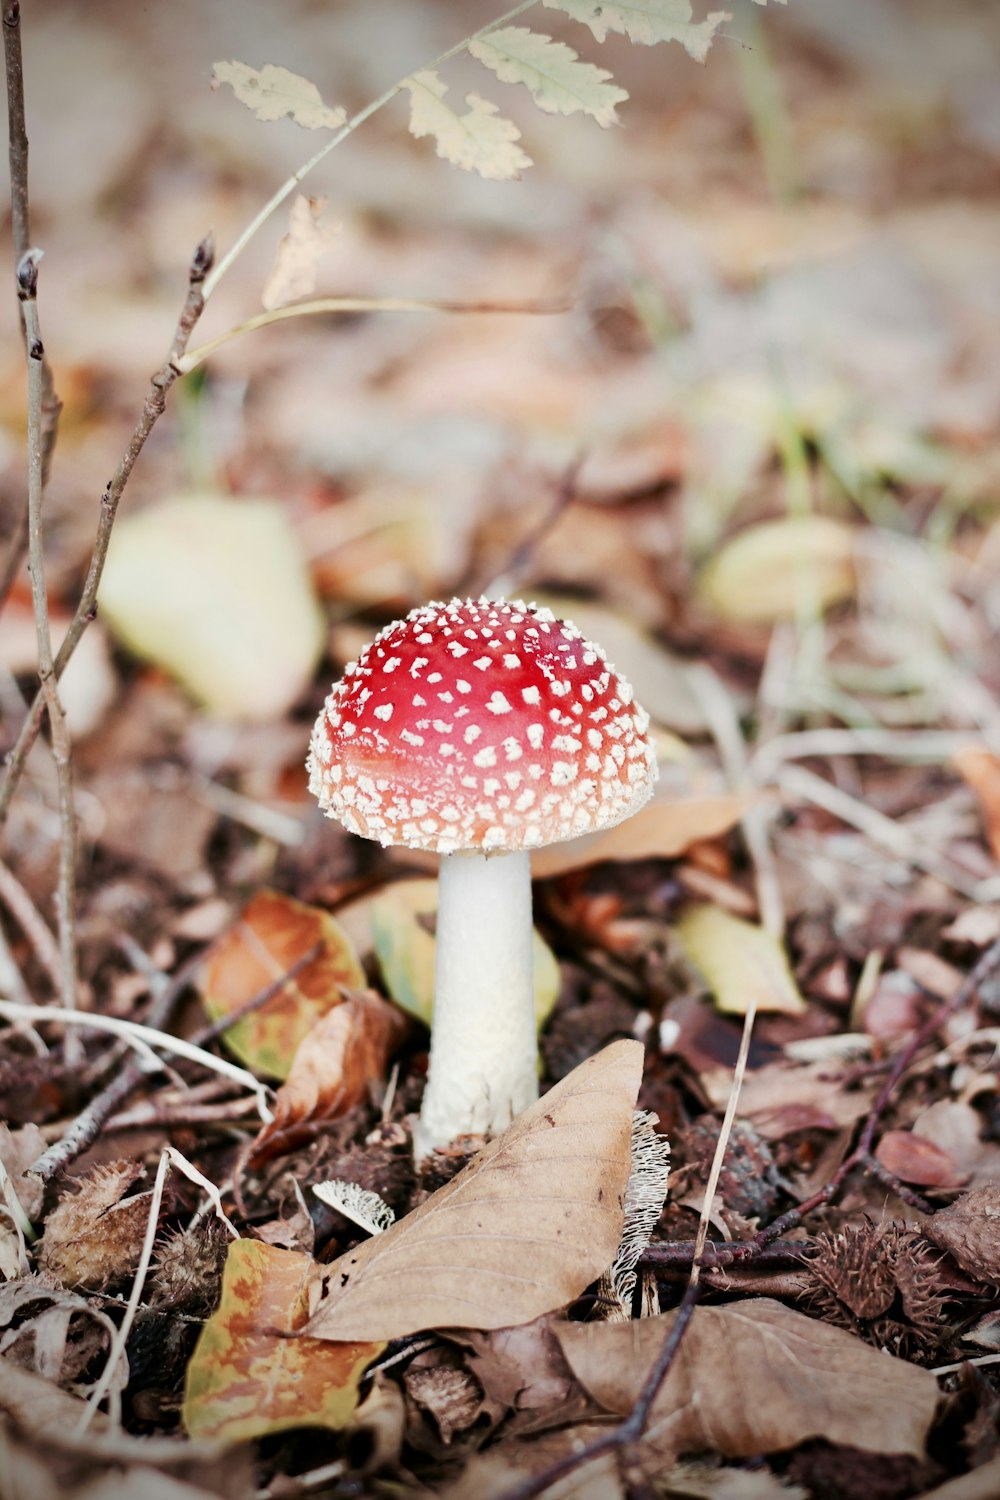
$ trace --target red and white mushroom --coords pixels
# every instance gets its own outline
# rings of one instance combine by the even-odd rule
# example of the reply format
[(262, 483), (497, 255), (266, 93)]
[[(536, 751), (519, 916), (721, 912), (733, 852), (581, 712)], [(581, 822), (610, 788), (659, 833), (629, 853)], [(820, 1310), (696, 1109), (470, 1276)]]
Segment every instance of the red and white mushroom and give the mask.
[(462, 1133), (496, 1134), (537, 1096), (536, 1043), (533, 997), (530, 850), (620, 823), (648, 799), (657, 776), (646, 713), (634, 703), (631, 688), (575, 627), (533, 604), (483, 599), (428, 604), (382, 630), (333, 688), (313, 730), (309, 759), (310, 787), (326, 813), (363, 838), (441, 853), (433, 1032), (428, 1080), (415, 1140), (418, 1156)]

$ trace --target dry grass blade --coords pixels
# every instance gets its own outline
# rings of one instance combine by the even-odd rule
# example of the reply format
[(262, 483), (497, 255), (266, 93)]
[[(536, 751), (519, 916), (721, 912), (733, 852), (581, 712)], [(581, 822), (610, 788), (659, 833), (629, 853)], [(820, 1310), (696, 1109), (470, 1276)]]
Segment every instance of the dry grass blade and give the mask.
[(612, 1262), (621, 1236), (624, 1196), (629, 1175), (632, 1117), (641, 1075), (643, 1052), (640, 1043), (620, 1040), (589, 1059), (516, 1120), (457, 1177), (383, 1235), (318, 1270), (315, 1288), (319, 1307), (305, 1330), (309, 1336), (341, 1340), (391, 1338), (438, 1326), (490, 1329), (525, 1323), (569, 1302)]

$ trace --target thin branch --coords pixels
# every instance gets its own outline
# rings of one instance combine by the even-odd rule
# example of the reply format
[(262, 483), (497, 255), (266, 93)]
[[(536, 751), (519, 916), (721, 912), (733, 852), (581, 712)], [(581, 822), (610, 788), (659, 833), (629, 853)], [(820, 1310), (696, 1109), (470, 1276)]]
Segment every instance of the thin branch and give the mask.
[(184, 376), (230, 341), (263, 327), (293, 318), (333, 314), (345, 314), (363, 312), (435, 312), (467, 314), (517, 313), (522, 314), (549, 314), (568, 311), (571, 305), (564, 300), (500, 303), (489, 300), (466, 302), (450, 300), (419, 299), (395, 297), (352, 297), (330, 296), (292, 304), (261, 313), (205, 342), (186, 354), (177, 363), (178, 372)]
[[(8, 116), (9, 158), (11, 189), (11, 226), (15, 266), (19, 264), (31, 246), (28, 174), (29, 149), (26, 128), (19, 0), (7, 0), (3, 8), (3, 37)], [(61, 403), (55, 392), (51, 369), (43, 355), (41, 362), (40, 438), (42, 485), (46, 483), (57, 434)], [(25, 504), (12, 536), (0, 579), (0, 609), (6, 600), (23, 564), (28, 545), (28, 508)], [(22, 309), (21, 321), (22, 333), (27, 347), (28, 332)]]
[[(402, 91), (404, 80), (399, 80), (356, 114), (286, 180), (245, 229), (205, 281), (204, 300), (209, 300), (219, 282), (255, 235), (307, 175), (327, 157), (329, 153), (368, 119), (390, 102)], [(537, 4), (537, 0), (523, 0), (520, 4), (494, 19), (417, 70), (435, 69), (467, 49), (471, 42), (502, 26)]]
[[(28, 482), (28, 551), (40, 686), (49, 722), (53, 757), (57, 774), (60, 832), (60, 847), (57, 910), (61, 966), (60, 991), (64, 1007), (74, 1010), (78, 997), (78, 969), (75, 909), (76, 817), (73, 790), (70, 737), (55, 678), (44, 564), (42, 418), (44, 352), (37, 303), (38, 270), (42, 252), (29, 248), (17, 265), (17, 287), (26, 336), (28, 399), (27, 408)], [(78, 1065), (81, 1054), (80, 1039), (73, 1031), (66, 1036), (66, 1062), (71, 1066)]]
[[(204, 280), (212, 264), (213, 247), (210, 235), (197, 246), (190, 268), (188, 291), (166, 361), (153, 377), (141, 412), (122, 457), (102, 496), (99, 522), (87, 576), (78, 606), (54, 662), (54, 676), (58, 681), (85, 630), (96, 615), (97, 595), (119, 502), (136, 461), (165, 407), (167, 395), (179, 376), (177, 362), (182, 358), (204, 305)], [(41, 690), (36, 695), (10, 755), (0, 792), (0, 825), (4, 821), (27, 760), (38, 734), (46, 699)]]

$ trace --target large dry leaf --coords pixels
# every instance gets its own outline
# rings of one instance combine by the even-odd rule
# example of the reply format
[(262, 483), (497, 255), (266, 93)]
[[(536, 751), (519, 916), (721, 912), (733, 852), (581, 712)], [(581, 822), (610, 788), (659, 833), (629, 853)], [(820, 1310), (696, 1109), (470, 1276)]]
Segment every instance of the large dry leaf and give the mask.
[(736, 825), (755, 800), (753, 794), (724, 793), (712, 796), (690, 796), (671, 801), (656, 798), (623, 823), (605, 831), (546, 847), (532, 852), (532, 872), (537, 879), (607, 860), (636, 860), (650, 858), (678, 858), (696, 843), (720, 837)]
[(301, 1327), (306, 1313), (306, 1288), (313, 1264), (308, 1256), (255, 1241), (239, 1239), (230, 1244), (219, 1307), (204, 1326), (186, 1372), (183, 1421), (189, 1436), (235, 1442), (302, 1426), (342, 1427), (354, 1412), (362, 1373), (385, 1345), (378, 1343), (333, 1343), (286, 1336)]
[(306, 1328), (309, 1335), (327, 1339), (392, 1338), (433, 1327), (492, 1329), (526, 1323), (573, 1300), (612, 1261), (622, 1232), (624, 1196), (629, 1175), (632, 1117), (642, 1072), (643, 1048), (637, 1041), (618, 1041), (583, 1063), (517, 1119), (455, 1178), (388, 1231), (315, 1272), (316, 1313)]
[(226, 718), (259, 720), (282, 716), (308, 684), (322, 648), (324, 624), (311, 581), (284, 508), (267, 500), (238, 500), (214, 494), (187, 494), (164, 500), (120, 522), (115, 529), (101, 583), (100, 604), (102, 616), (133, 651), (167, 669), (212, 712)]
[(318, 1021), (298, 1045), (288, 1076), (276, 1094), (273, 1119), (262, 1128), (254, 1143), (251, 1161), (258, 1164), (276, 1149), (290, 1150), (310, 1122), (337, 1119), (369, 1096), (372, 1086), (386, 1077), (389, 1059), (405, 1034), (407, 1023), (398, 1010), (373, 991), (363, 990), (350, 993), (346, 999)]
[(609, 31), (623, 33), (634, 43), (650, 45), (663, 41), (679, 41), (696, 61), (703, 62), (715, 33), (720, 24), (731, 17), (725, 12), (712, 12), (701, 22), (693, 22), (691, 0), (556, 0), (543, 0), (546, 6), (564, 11), (574, 19), (587, 24), (599, 42), (603, 42)]
[(566, 44), (524, 27), (514, 26), (495, 29), (469, 43), (468, 52), (493, 71), (502, 82), (523, 84), (528, 88), (539, 108), (546, 112), (567, 115), (581, 111), (589, 115), (603, 128), (619, 122), (615, 105), (628, 98), (627, 91), (609, 82), (611, 74), (606, 70), (580, 60), (577, 53)]
[(405, 79), (402, 85), (411, 95), (410, 131), (415, 137), (433, 136), (439, 156), (466, 170), (474, 170), (487, 179), (504, 180), (518, 177), (523, 169), (531, 164), (531, 158), (516, 144), (521, 134), (512, 122), (499, 114), (496, 106), (473, 92), (466, 96), (467, 111), (460, 115), (444, 101), (447, 88), (434, 71), (424, 70)]
[(855, 586), (853, 558), (855, 530), (829, 517), (815, 516), (789, 517), (750, 526), (727, 541), (698, 575), (697, 594), (726, 620), (765, 624), (792, 617), (802, 610), (822, 610), (852, 596)]
[(687, 959), (704, 975), (720, 1010), (732, 1014), (745, 1014), (753, 1002), (762, 1010), (797, 1014), (804, 1010), (805, 1004), (793, 977), (785, 951), (779, 940), (766, 930), (710, 904), (701, 904), (690, 908), (675, 926)]
[(213, 948), (203, 981), (203, 1003), (214, 1020), (234, 1014), (283, 976), (314, 949), (319, 951), (265, 1003), (224, 1032), (225, 1044), (252, 1070), (278, 1078), (287, 1078), (298, 1048), (316, 1022), (343, 1001), (343, 990), (364, 988), (364, 971), (346, 935), (328, 913), (264, 888), (248, 903), (236, 924)]
[(981, 747), (971, 745), (956, 753), (952, 758), (954, 766), (976, 795), (980, 803), (988, 842), (994, 858), (1000, 862), (1000, 756)]
[[(398, 1004), (427, 1024), (431, 1024), (433, 1009), (436, 945), (432, 930), (438, 903), (438, 886), (435, 880), (416, 880), (389, 884), (371, 903), (371, 927), (375, 949), (389, 993)], [(560, 990), (560, 971), (554, 955), (537, 930), (533, 934), (533, 974), (536, 1022), (541, 1029), (551, 1012)]]
[(259, 70), (238, 61), (220, 61), (213, 66), (212, 85), (215, 89), (222, 83), (229, 84), (240, 101), (249, 107), (261, 121), (275, 121), (288, 117), (306, 129), (337, 129), (346, 123), (346, 113), (342, 107), (325, 106), (318, 89), (311, 81), (280, 66), (268, 63)]
[[(815, 1437), (871, 1452), (921, 1455), (938, 1398), (937, 1382), (931, 1373), (875, 1349), (849, 1334), (762, 1297), (722, 1307), (698, 1307), (654, 1405), (652, 1433), (658, 1443), (671, 1440), (679, 1453), (708, 1449), (732, 1458), (779, 1451)], [(609, 1410), (624, 1417), (632, 1408), (643, 1381), (671, 1325), (672, 1315), (624, 1324), (563, 1324), (557, 1331), (564, 1354), (586, 1389)]]
[(269, 311), (308, 296), (316, 289), (319, 261), (338, 233), (338, 227), (324, 222), (327, 200), (298, 194), (293, 201), (289, 216), (289, 228), (278, 244), (275, 261), (262, 293), (262, 306)]

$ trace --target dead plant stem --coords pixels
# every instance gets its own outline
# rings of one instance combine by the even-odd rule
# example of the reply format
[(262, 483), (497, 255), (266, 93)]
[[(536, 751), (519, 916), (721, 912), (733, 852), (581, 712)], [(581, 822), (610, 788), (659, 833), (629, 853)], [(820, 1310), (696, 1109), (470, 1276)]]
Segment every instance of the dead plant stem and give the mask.
[[(97, 595), (119, 502), (136, 461), (165, 407), (167, 395), (179, 376), (178, 362), (182, 357), (204, 306), (203, 284), (213, 261), (213, 244), (210, 234), (197, 247), (190, 267), (188, 291), (166, 361), (153, 377), (140, 414), (120, 461), (102, 496), (97, 532), (83, 591), (67, 633), (54, 660), (53, 675), (56, 680), (60, 677), (87, 627), (96, 615)], [(0, 826), (5, 819), (28, 757), (38, 735), (46, 701), (43, 690), (38, 690), (10, 755), (0, 791)]]

